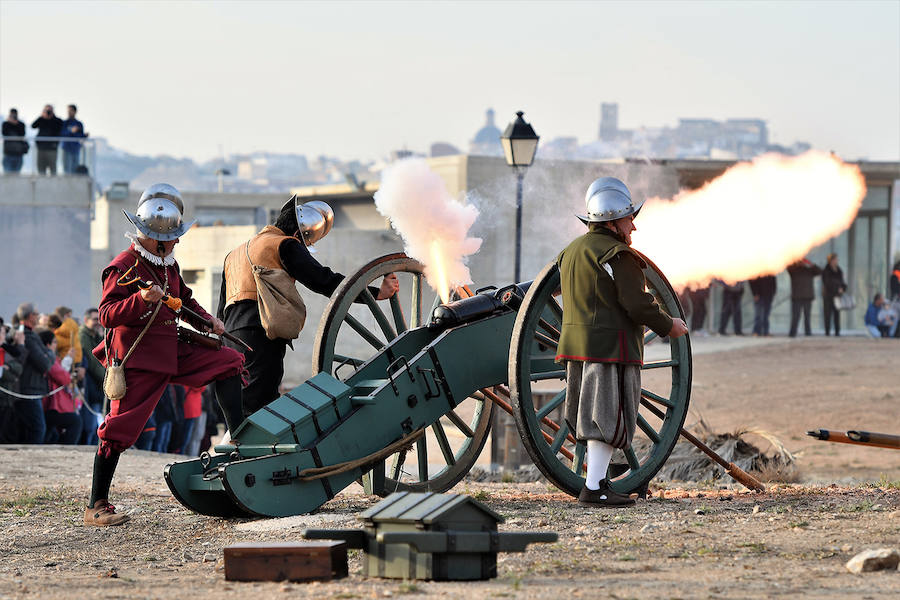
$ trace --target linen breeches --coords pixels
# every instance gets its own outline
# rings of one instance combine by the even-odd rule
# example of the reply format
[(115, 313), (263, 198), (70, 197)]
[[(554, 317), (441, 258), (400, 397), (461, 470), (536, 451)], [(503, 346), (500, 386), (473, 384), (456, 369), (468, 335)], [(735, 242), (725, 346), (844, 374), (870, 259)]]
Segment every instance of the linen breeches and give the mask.
[(639, 365), (574, 361), (567, 361), (566, 421), (578, 440), (598, 440), (620, 449), (627, 448), (631, 443), (634, 435), (640, 399), (641, 373)]

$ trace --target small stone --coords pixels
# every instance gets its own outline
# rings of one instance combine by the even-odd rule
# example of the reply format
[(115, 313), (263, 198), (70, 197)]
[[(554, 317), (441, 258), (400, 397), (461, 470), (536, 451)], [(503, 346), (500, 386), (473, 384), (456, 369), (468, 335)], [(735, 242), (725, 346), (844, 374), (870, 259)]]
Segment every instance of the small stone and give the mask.
[(706, 511), (706, 510), (699, 508), (694, 510), (694, 514), (699, 515), (703, 515), (707, 514)]
[(891, 519), (895, 519), (900, 518), (900, 510), (896, 510), (891, 512), (886, 516)]
[(185, 562), (189, 562), (194, 560), (192, 555), (185, 551), (184, 551), (181, 556), (181, 560)]
[(890, 548), (880, 548), (882, 549), (870, 550), (861, 552), (849, 560), (845, 566), (850, 572), (855, 573), (870, 572), (880, 570), (896, 570), (900, 561), (900, 551)]
[(755, 504), (752, 510), (752, 514), (758, 514), (760, 511), (760, 506)]
[(851, 544), (846, 544), (842, 546), (841, 546), (840, 550), (843, 552), (848, 552), (852, 551), (853, 547)]
[(211, 553), (205, 553), (203, 557), (203, 562), (214, 562), (217, 560), (217, 556), (215, 554)]
[(656, 524), (650, 523), (646, 523), (640, 530), (641, 533), (646, 533), (651, 531), (657, 528)]

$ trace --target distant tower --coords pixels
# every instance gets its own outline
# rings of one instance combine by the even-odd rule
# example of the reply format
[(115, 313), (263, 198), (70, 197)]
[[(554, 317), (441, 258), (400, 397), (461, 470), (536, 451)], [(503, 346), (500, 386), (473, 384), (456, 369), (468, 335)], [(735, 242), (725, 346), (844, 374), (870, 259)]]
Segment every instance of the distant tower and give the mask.
[(476, 132), (474, 139), (470, 143), (470, 154), (475, 155), (502, 156), (503, 152), (500, 140), (501, 131), (496, 126), (494, 122), (495, 113), (492, 108), (488, 108), (486, 112), (486, 122), (484, 126)]
[(601, 118), (599, 130), (599, 139), (603, 141), (611, 141), (615, 140), (618, 134), (618, 103), (601, 103)]

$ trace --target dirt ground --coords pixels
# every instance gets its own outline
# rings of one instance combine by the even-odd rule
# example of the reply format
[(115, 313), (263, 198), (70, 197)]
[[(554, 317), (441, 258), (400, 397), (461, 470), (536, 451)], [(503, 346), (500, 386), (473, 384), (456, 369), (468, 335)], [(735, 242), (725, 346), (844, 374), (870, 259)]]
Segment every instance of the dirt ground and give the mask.
[(806, 429), (825, 428), (900, 432), (900, 345), (888, 340), (811, 338), (695, 355), (691, 423), (699, 414), (717, 431), (759, 427), (776, 435), (797, 455), (801, 484), (772, 484), (766, 493), (750, 493), (731, 484), (651, 485), (652, 498), (622, 510), (585, 509), (543, 483), (517, 484), (461, 482), (453, 492), (472, 494), (507, 518), (500, 530), (551, 530), (559, 533), (559, 543), (534, 545), (524, 554), (500, 554), (496, 580), (468, 583), (409, 582), (363, 578), (359, 553), (351, 551), (349, 578), (327, 583), (232, 583), (224, 580), (222, 548), (236, 542), (299, 540), (308, 527), (354, 527), (356, 513), (375, 502), (354, 485), (313, 515), (265, 520), (223, 520), (199, 516), (184, 509), (170, 495), (162, 478), (163, 465), (178, 458), (133, 451), (123, 455), (113, 488), (113, 501), (134, 518), (125, 528), (91, 529), (80, 524), (90, 484), (91, 448), (0, 447), (0, 598), (178, 598), (193, 597), (246, 598), (522, 597), (701, 598), (766, 598), (780, 596), (881, 598), (900, 595), (900, 571), (850, 575), (843, 563), (862, 549), (900, 546), (900, 452), (823, 443), (804, 436)]

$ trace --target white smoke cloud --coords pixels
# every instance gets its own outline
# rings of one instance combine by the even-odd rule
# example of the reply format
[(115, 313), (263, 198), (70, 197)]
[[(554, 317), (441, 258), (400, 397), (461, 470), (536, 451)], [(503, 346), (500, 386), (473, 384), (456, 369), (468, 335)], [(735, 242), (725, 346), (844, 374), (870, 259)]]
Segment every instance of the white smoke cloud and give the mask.
[(736, 165), (698, 190), (681, 192), (671, 202), (655, 198), (648, 200), (634, 224), (633, 245), (657, 264), (674, 286), (679, 287), (692, 283), (705, 284), (715, 277), (731, 282), (779, 272), (793, 262), (804, 257), (810, 250), (848, 228), (857, 214), (866, 190), (863, 176), (857, 166), (846, 164), (833, 155), (812, 151), (796, 157), (769, 154)]
[(391, 221), (393, 227), (403, 239), (406, 253), (426, 265), (425, 276), (432, 288), (442, 294), (448, 284), (452, 286), (472, 283), (470, 272), (465, 263), (466, 257), (478, 251), (482, 242), (481, 238), (468, 237), (468, 233), (479, 213), (475, 206), (462, 204), (451, 197), (441, 177), (430, 169), (425, 160), (414, 158), (397, 161), (383, 171), (379, 190), (374, 197), (377, 210)]

